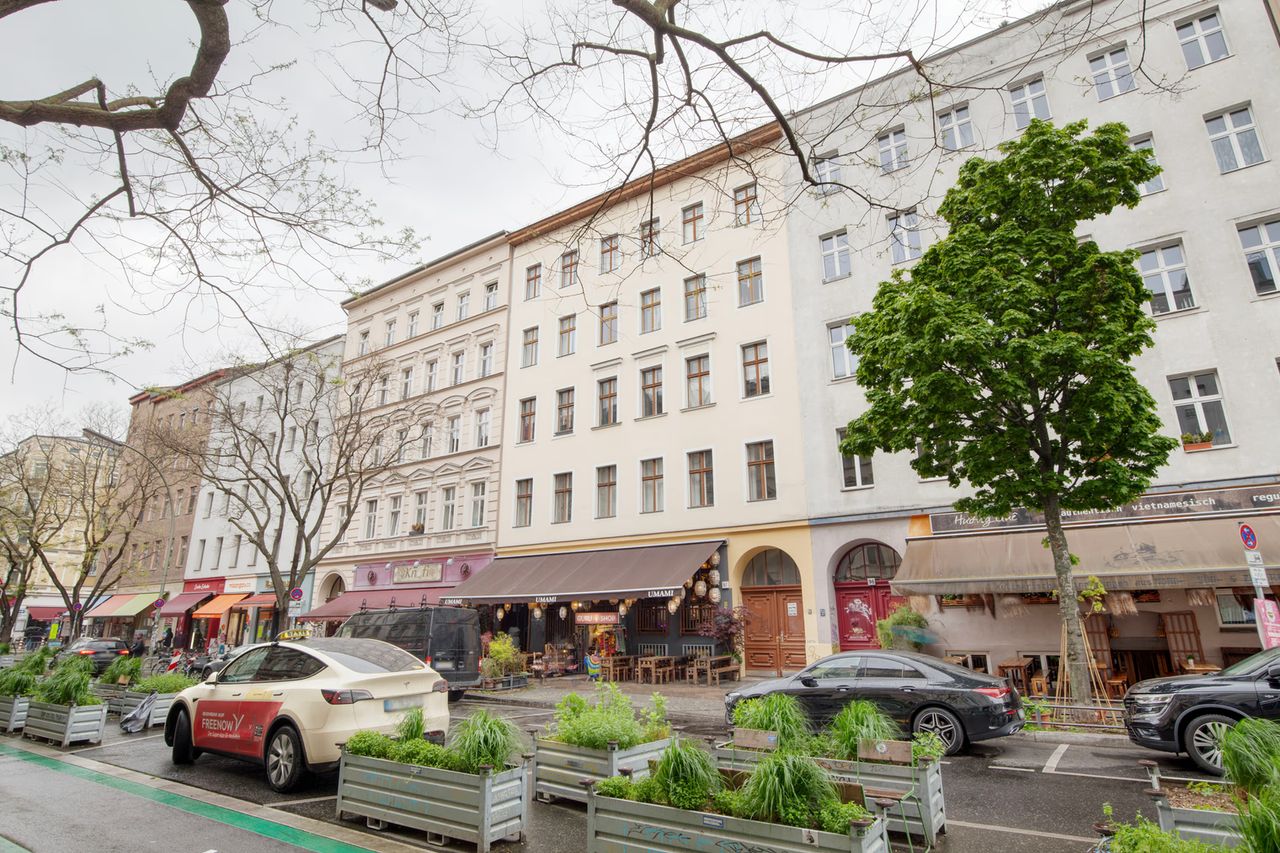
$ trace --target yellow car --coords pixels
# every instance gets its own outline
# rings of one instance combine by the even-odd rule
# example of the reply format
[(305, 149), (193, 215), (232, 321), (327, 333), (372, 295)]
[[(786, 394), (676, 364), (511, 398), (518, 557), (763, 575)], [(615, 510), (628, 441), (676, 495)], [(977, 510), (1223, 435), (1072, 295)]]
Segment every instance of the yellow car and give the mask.
[(296, 788), (307, 771), (331, 770), (340, 759), (342, 745), (356, 730), (371, 729), (391, 733), (409, 709), (422, 708), (427, 738), (441, 742), (448, 727), (448, 683), (429, 666), (396, 646), (372, 639), (316, 638), (267, 644), (247, 651), (205, 681), (179, 693), (168, 712), (164, 736), (175, 764), (188, 764), (205, 751), (264, 764), (269, 785), (280, 793)]

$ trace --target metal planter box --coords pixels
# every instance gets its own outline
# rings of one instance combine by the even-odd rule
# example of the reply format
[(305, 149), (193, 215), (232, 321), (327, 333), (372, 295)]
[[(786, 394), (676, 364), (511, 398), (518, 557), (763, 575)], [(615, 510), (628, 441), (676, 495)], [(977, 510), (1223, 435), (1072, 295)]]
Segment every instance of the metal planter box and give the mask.
[(29, 701), (29, 697), (22, 697), (0, 696), (0, 731), (10, 733), (23, 728), (27, 718)]
[(124, 695), (126, 689), (124, 685), (112, 684), (106, 684), (99, 682), (95, 682), (91, 684), (91, 690), (95, 695), (104, 700), (108, 705), (109, 713), (116, 713), (112, 705), (112, 701)]
[(16, 656), (12, 654), (0, 655), (0, 668), (5, 668), (13, 666), (16, 661)]
[[(938, 762), (931, 761), (917, 767), (861, 761), (849, 761), (827, 758), (816, 758), (817, 762), (827, 769), (834, 781), (863, 785), (870, 795), (885, 793), (901, 799), (899, 804), (885, 810), (890, 830), (923, 837), (931, 844), (936, 843), (938, 836), (945, 832), (946, 819), (941, 768)], [(752, 771), (766, 751), (736, 747), (731, 743), (716, 744), (713, 753), (718, 768), (739, 771)]]
[(23, 736), (43, 738), (63, 746), (84, 742), (101, 743), (108, 710), (106, 704), (78, 706), (65, 706), (31, 700), (29, 704)]
[(848, 836), (802, 828), (599, 796), (592, 790), (588, 796), (588, 826), (587, 853), (633, 853), (638, 850), (731, 850), (758, 853), (798, 853), (802, 851), (825, 851), (845, 853), (889, 853), (886, 821), (879, 816), (867, 827), (854, 827)]
[[(110, 701), (110, 711), (123, 717), (137, 708), (142, 701), (151, 694), (127, 690), (118, 697)], [(157, 694), (148, 726), (164, 725), (170, 707), (178, 694), (174, 693)]]
[(1236, 829), (1237, 814), (1213, 810), (1178, 808), (1171, 805), (1163, 788), (1148, 791), (1154, 801), (1160, 830), (1174, 833), (1183, 839), (1195, 840), (1222, 847), (1233, 848), (1240, 846), (1244, 841)]
[(587, 797), (582, 784), (584, 780), (600, 781), (618, 775), (626, 768), (637, 778), (649, 775), (649, 760), (658, 760), (671, 741), (667, 738), (642, 744), (625, 750), (615, 749), (600, 750), (575, 746), (548, 738), (534, 736), (534, 780), (535, 792), (539, 799), (557, 797), (586, 803)]
[(528, 686), (528, 675), (524, 674), (518, 675), (508, 675), (493, 679), (487, 678), (482, 680), (480, 689), (487, 690), (507, 690), (523, 688)]
[(531, 812), (531, 767), (528, 763), (501, 772), (476, 775), (343, 753), (340, 765), (336, 808), (339, 820), (344, 813), (366, 817), (371, 828), (381, 828), (386, 822), (427, 831), (429, 842), (438, 843), (451, 839), (475, 843), (480, 853), (487, 853), (494, 842), (509, 838), (522, 840)]

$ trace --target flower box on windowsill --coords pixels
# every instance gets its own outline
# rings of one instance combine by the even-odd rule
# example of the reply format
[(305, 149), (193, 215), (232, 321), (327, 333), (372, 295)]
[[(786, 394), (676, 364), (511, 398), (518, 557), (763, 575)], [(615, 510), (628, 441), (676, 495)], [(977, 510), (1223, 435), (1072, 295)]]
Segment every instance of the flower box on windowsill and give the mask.
[(415, 524), (410, 528), (409, 535), (414, 536), (424, 535), (425, 531), (423, 526)]
[(945, 607), (979, 607), (983, 606), (983, 600), (981, 595), (959, 595), (945, 596), (938, 596), (940, 606)]
[(1197, 452), (1211, 449), (1215, 446), (1211, 440), (1207, 442), (1198, 442), (1184, 443), (1183, 446), (1184, 451), (1189, 452)]

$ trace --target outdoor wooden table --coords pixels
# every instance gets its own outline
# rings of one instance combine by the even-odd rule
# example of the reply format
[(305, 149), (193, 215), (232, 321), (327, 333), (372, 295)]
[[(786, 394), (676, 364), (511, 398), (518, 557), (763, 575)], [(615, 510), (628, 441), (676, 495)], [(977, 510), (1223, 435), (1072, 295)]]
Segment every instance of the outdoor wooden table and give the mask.
[(1020, 657), (1001, 662), (998, 666), (998, 676), (1008, 679), (1021, 695), (1028, 695), (1028, 671), (1033, 662), (1030, 658)]
[(695, 671), (694, 682), (697, 683), (705, 677), (706, 682), (709, 687), (712, 682), (712, 674), (715, 669), (728, 665), (734, 659), (729, 655), (720, 655), (695, 658), (690, 665)]
[(617, 655), (603, 658), (601, 662), (601, 675), (608, 681), (624, 680), (633, 676), (635, 667), (635, 656)]
[(1194, 664), (1188, 664), (1182, 661), (1181, 667), (1186, 674), (1211, 674), (1219, 672), (1221, 667), (1215, 665), (1202, 663)]
[(657, 683), (658, 673), (665, 670), (669, 672), (674, 668), (674, 656), (650, 656), (640, 658), (638, 662), (637, 680), (643, 683), (646, 679), (646, 674), (650, 683)]

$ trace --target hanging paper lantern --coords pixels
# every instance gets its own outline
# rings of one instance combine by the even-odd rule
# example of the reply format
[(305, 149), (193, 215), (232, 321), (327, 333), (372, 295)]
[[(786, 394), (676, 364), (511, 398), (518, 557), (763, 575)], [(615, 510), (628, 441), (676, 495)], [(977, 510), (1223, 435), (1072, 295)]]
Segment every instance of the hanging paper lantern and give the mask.
[(620, 618), (625, 617), (628, 609), (625, 603), (618, 604), (618, 613)]
[(532, 609), (531, 614), (535, 620), (541, 620), (543, 616), (543, 612), (541, 606), (535, 605)]
[(686, 592), (683, 587), (677, 590), (677, 599), (681, 601), (686, 597)]
[(674, 597), (668, 601), (667, 608), (670, 614), (676, 614), (680, 605), (680, 600)]
[(496, 620), (500, 622), (503, 618), (505, 614), (504, 608), (502, 606), (498, 606), (495, 611), (495, 616)]
[(720, 588), (718, 586), (714, 586), (708, 591), (709, 599), (712, 603), (717, 604), (721, 601), (722, 596)]
[(710, 561), (712, 568), (720, 566), (721, 558), (718, 551), (711, 556)]
[(683, 583), (683, 587), (686, 589), (690, 588), (692, 584), (692, 580), (690, 579), (686, 579)]
[(700, 579), (695, 582), (693, 589), (694, 595), (698, 597), (704, 597), (707, 592), (707, 585), (705, 581)]
[(582, 603), (578, 601), (573, 601), (570, 605), (573, 611), (577, 612), (581, 609)]
[(720, 586), (721, 576), (718, 569), (713, 569), (709, 572), (708, 579), (711, 586)]
[(609, 603), (613, 606), (617, 606), (618, 605), (620, 600), (616, 598), (612, 598), (614, 599), (609, 599)]

